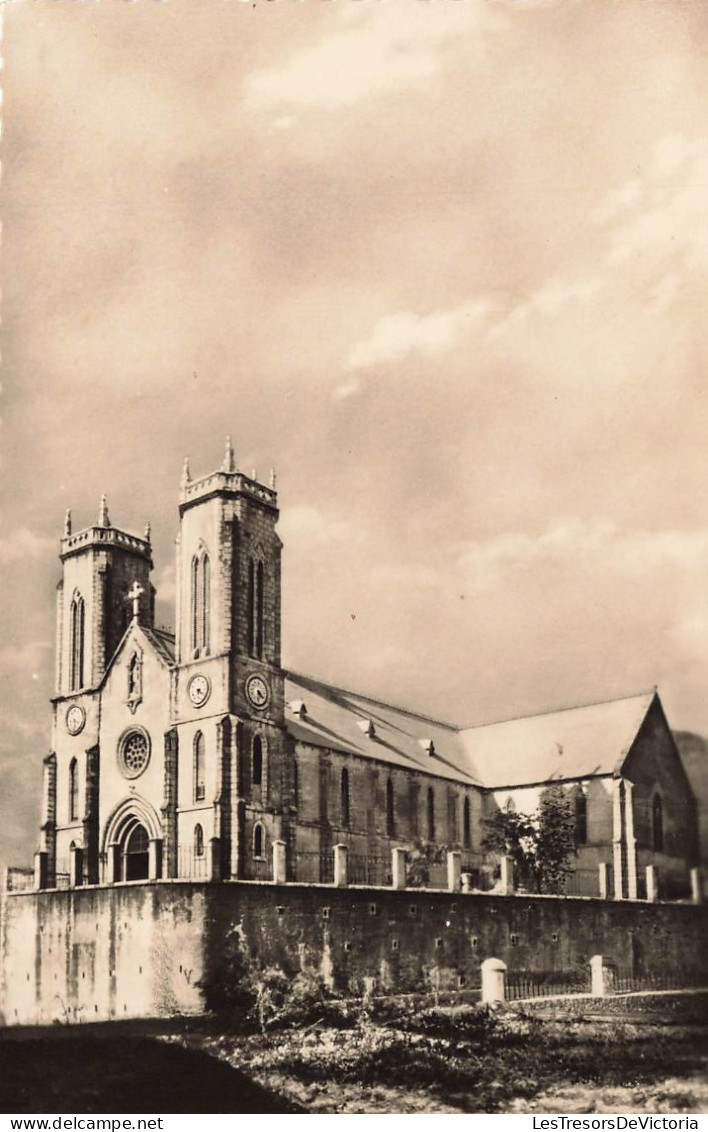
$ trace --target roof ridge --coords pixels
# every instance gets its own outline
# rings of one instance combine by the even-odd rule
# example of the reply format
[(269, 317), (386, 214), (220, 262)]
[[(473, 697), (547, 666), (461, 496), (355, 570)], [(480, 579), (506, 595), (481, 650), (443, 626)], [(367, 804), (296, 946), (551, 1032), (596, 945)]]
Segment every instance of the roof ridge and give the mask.
[(658, 694), (658, 689), (655, 684), (652, 689), (621, 696), (569, 705), (558, 708), (549, 708), (542, 711), (517, 715), (494, 719), (481, 724), (470, 724), (457, 728), (460, 732), (465, 731), (476, 730), (509, 722), (537, 718), (549, 715), (554, 715), (596, 706), (644, 698)]
[(368, 694), (325, 681), (318, 677), (284, 668), (283, 671), (286, 678), (290, 677), (296, 680), (300, 679), (307, 680), (320, 684), (335, 691), (359, 698), (381, 707), (388, 708), (418, 719), (443, 727), (454, 733), (458, 733), (461, 729), (452, 723), (417, 712), (410, 708), (378, 699)]

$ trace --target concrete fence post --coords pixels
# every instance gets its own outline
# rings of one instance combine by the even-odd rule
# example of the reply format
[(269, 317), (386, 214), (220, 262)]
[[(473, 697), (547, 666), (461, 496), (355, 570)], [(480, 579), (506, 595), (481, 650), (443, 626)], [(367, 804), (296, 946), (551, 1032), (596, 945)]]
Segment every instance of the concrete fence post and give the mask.
[(286, 843), (281, 840), (275, 840), (272, 845), (273, 859), (273, 884), (286, 884)]
[(658, 900), (658, 875), (656, 866), (650, 865), (646, 867), (646, 898), (648, 902), (654, 902)]
[(120, 879), (120, 846), (116, 843), (110, 843), (107, 848), (107, 883), (117, 883)]
[(606, 900), (611, 899), (611, 865), (608, 863), (600, 863), (598, 867), (599, 881), (599, 895), (601, 899)]
[(34, 854), (34, 889), (39, 890), (44, 889), (48, 887), (48, 853), (43, 851), (39, 851)]
[(501, 870), (499, 886), (500, 893), (504, 895), (509, 895), (514, 893), (514, 869), (512, 857), (505, 855), (501, 857), (500, 864)]
[(71, 888), (82, 885), (83, 875), (83, 848), (74, 845), (70, 850), (70, 858), (69, 867), (70, 871), (69, 882)]
[(447, 882), (449, 891), (457, 891), (460, 889), (461, 867), (461, 852), (452, 850), (447, 852)]
[(334, 864), (333, 881), (335, 886), (344, 887), (348, 886), (348, 846), (340, 843), (335, 845), (333, 849), (334, 857)]
[(468, 872), (462, 872), (461, 875), (461, 886), (462, 892), (469, 893), (472, 889), (472, 874)]
[(213, 837), (209, 839), (208, 847), (207, 868), (207, 879), (211, 881), (219, 881), (221, 878), (221, 842), (219, 837)]
[(481, 963), (482, 987), (481, 999), (482, 1003), (490, 1003), (498, 1001), (505, 1001), (506, 986), (505, 988), (506, 965), (502, 960), (494, 958), (488, 958)]
[(405, 889), (407, 884), (406, 850), (401, 847), (397, 847), (392, 850), (392, 887), (395, 889)]
[(595, 955), (590, 959), (591, 975), (591, 994), (595, 997), (605, 997), (614, 993), (614, 971), (612, 966), (607, 963), (604, 956), (600, 955)]
[(700, 867), (695, 867), (690, 870), (691, 895), (692, 901), (697, 904), (701, 903), (703, 895), (702, 888), (702, 873)]
[(148, 879), (153, 880), (159, 879), (161, 875), (162, 857), (162, 839), (154, 838), (149, 839), (148, 854)]

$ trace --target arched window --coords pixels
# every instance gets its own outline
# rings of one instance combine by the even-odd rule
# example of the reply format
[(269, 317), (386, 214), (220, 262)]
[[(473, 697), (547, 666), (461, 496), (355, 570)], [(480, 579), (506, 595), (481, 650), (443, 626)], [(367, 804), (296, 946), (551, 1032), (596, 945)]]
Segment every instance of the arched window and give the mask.
[(69, 767), (69, 820), (74, 821), (78, 819), (79, 793), (79, 781), (78, 764), (76, 758), (72, 758)]
[(204, 838), (203, 827), (198, 823), (194, 829), (194, 851), (195, 857), (202, 857), (204, 854)]
[(427, 791), (427, 836), (429, 840), (434, 840), (435, 836), (435, 801), (433, 788), (429, 787)]
[(198, 610), (199, 600), (199, 561), (196, 556), (192, 558), (191, 566), (190, 579), (191, 601), (191, 619), (192, 651), (195, 655), (198, 655), (199, 641), (199, 614)]
[(133, 698), (139, 695), (140, 687), (140, 660), (136, 652), (131, 658), (128, 667), (128, 697)]
[(248, 652), (252, 657), (255, 653), (255, 565), (253, 559), (250, 558), (248, 568)]
[(578, 789), (575, 795), (574, 802), (575, 830), (575, 841), (577, 845), (585, 845), (588, 839), (587, 820), (587, 799), (582, 789)]
[(254, 826), (253, 835), (253, 856), (256, 858), (263, 858), (264, 854), (264, 829), (261, 823), (257, 822)]
[(210, 649), (210, 561), (207, 553), (203, 550), (201, 555), (193, 557), (191, 565), (191, 616), (192, 650), (195, 657), (204, 654), (208, 654)]
[(203, 733), (198, 730), (194, 737), (193, 748), (193, 795), (194, 801), (200, 801), (205, 799), (205, 742)]
[(663, 821), (663, 808), (662, 799), (658, 793), (654, 795), (652, 803), (652, 836), (653, 850), (656, 852), (662, 852), (664, 848)]
[(262, 658), (263, 654), (264, 636), (264, 569), (263, 562), (259, 561), (257, 568), (256, 589), (256, 654), (258, 658)]
[(252, 755), (252, 785), (261, 787), (263, 782), (263, 746), (261, 737), (256, 735), (253, 740)]
[(76, 690), (84, 686), (85, 619), (85, 609), (84, 602), (80, 595), (76, 595), (72, 601), (70, 609), (70, 667), (71, 689)]
[(463, 807), (463, 846), (466, 848), (470, 848), (471, 844), (471, 810), (469, 797), (465, 797)]
[(505, 804), (505, 812), (512, 814), (516, 812), (516, 803), (513, 797), (511, 795), (507, 797)]
[(346, 768), (341, 771), (341, 821), (343, 826), (348, 826), (350, 821), (350, 805), (349, 778), (348, 771)]
[(293, 802), (294, 806), (297, 808), (299, 804), (299, 782), (298, 765), (296, 760), (293, 760), (292, 765)]
[(395, 822), (394, 799), (394, 790), (391, 778), (389, 777), (386, 784), (386, 828), (387, 836), (391, 837), (395, 836)]
[(204, 653), (208, 655), (210, 650), (210, 560), (208, 555), (204, 554), (201, 564), (201, 583), (202, 593), (201, 612), (202, 616), (201, 625), (201, 640)]

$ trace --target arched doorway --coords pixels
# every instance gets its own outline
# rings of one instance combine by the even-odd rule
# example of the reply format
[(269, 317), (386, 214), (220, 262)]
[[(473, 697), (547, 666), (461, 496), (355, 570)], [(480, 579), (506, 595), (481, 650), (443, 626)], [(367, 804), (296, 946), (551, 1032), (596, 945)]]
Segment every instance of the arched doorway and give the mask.
[(125, 838), (122, 848), (122, 878), (129, 881), (147, 879), (149, 874), (149, 839), (147, 831), (141, 823), (135, 823)]

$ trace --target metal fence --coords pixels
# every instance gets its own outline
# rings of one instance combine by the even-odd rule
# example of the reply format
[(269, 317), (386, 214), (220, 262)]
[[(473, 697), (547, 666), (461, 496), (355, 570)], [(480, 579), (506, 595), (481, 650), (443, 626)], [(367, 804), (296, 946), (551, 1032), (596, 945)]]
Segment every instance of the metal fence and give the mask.
[(706, 982), (706, 975), (699, 972), (668, 970), (650, 974), (626, 968), (610, 967), (612, 975), (611, 986), (614, 993), (626, 993), (636, 991), (671, 990), (705, 986)]
[[(566, 879), (563, 889), (564, 896), (600, 897), (600, 889), (599, 868), (584, 868), (574, 870)], [(612, 880), (611, 877), (607, 895), (612, 897)]]
[(506, 971), (506, 996), (508, 1000), (591, 993), (590, 970), (572, 969), (565, 971), (537, 971), (521, 969)]
[(390, 855), (386, 857), (348, 854), (348, 884), (353, 885), (391, 886), (393, 882), (392, 869), (392, 861)]
[(206, 879), (208, 874), (207, 861), (206, 854), (195, 854), (193, 847), (183, 847), (178, 850), (177, 859), (177, 877), (180, 879)]
[(316, 851), (298, 851), (295, 855), (295, 880), (301, 883), (321, 883), (332, 884), (334, 879), (334, 856), (333, 851)]

